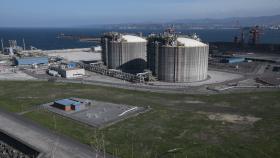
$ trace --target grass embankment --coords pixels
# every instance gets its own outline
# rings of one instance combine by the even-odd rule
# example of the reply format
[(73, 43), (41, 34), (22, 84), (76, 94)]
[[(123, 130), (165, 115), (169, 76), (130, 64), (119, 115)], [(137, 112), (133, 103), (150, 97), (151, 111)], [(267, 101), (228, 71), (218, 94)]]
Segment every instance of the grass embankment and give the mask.
[[(280, 157), (280, 92), (249, 93), (243, 94), (209, 95), (211, 96), (201, 95), (165, 94), (142, 92), (112, 88), (86, 85), (40, 82), (0, 82), (0, 107), (13, 112), (18, 112), (28, 109), (28, 107), (52, 101), (56, 99), (74, 96), (79, 97), (132, 105), (144, 106), (148, 105), (152, 107), (152, 111), (131, 119), (122, 122), (102, 130), (96, 130), (60, 117), (45, 111), (36, 111), (25, 114), (25, 116), (51, 129), (74, 138), (86, 144), (100, 145), (104, 139), (106, 151), (124, 158), (177, 157), (203, 157), (207, 158), (216, 157)], [(221, 113), (234, 114), (242, 116), (254, 116), (262, 119), (253, 124), (251, 123), (232, 123), (225, 121), (218, 121), (210, 120), (206, 113)], [(175, 148), (179, 149), (177, 153), (167, 153), (167, 151)]]

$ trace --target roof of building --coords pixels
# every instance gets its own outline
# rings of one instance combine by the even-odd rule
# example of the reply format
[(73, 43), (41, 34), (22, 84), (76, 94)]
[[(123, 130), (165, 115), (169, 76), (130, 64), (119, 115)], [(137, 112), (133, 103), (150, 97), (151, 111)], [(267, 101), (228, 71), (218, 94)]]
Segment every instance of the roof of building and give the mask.
[(123, 35), (122, 38), (123, 39), (127, 42), (133, 42), (131, 43), (136, 42), (147, 42), (147, 40), (141, 37), (136, 36), (132, 35)]
[(45, 64), (49, 63), (48, 57), (44, 57), (40, 56), (42, 57), (29, 57), (15, 58), (15, 61), (17, 65), (25, 65), (40, 64)]
[(76, 105), (75, 106), (82, 104), (80, 102), (69, 99), (61, 99), (63, 100), (59, 100), (55, 101), (55, 103), (60, 104), (66, 106)]
[(203, 46), (207, 46), (207, 44), (206, 44), (194, 39), (183, 37), (178, 37), (177, 40), (180, 44), (182, 44), (186, 47), (194, 47)]

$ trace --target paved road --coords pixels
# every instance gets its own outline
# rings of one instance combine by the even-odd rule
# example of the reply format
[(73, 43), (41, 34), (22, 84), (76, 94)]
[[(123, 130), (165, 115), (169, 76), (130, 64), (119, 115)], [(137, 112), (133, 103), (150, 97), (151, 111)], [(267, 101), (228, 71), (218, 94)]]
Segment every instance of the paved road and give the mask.
[[(206, 85), (194, 87), (186, 86), (152, 86), (144, 84), (121, 83), (112, 83), (100, 81), (91, 80), (73, 79), (56, 78), (56, 82), (73, 83), (85, 84), (102, 86), (120, 88), (125, 89), (142, 91), (147, 92), (151, 92), (170, 93), (178, 93), (197, 94), (204, 94), (215, 93), (212, 91), (208, 91), (205, 87)], [(35, 74), (29, 71), (25, 71), (23, 72), (35, 78), (39, 81), (48, 81), (51, 77), (47, 75)]]
[(20, 116), (13, 114), (0, 110), (0, 129), (5, 132), (18, 139), (26, 143), (31, 146), (35, 147), (42, 152), (46, 154), (44, 158), (103, 158), (114, 158), (110, 155), (106, 153), (105, 157), (102, 153), (98, 154), (91, 148), (67, 137), (54, 133), (49, 130), (42, 127)]
[[(168, 86), (152, 85), (142, 84), (120, 83), (112, 83), (100, 81), (90, 80), (76, 79), (70, 80), (72, 79), (56, 78), (56, 82), (72, 83), (85, 84), (102, 86), (119, 88), (124, 89), (134, 90), (148, 92), (172, 93), (187, 94), (214, 94), (227, 93), (227, 91), (222, 91), (218, 92), (216, 91), (210, 90), (207, 88), (210, 84), (211, 86), (222, 85), (226, 85), (229, 83), (236, 83), (243, 80), (249, 79), (253, 79), (260, 76), (256, 74), (257, 72), (258, 71), (247, 74), (241, 73), (244, 76), (237, 79), (231, 79), (219, 82), (213, 83), (208, 83), (204, 85), (196, 86), (187, 86), (185, 85), (181, 86), (175, 85)], [(23, 71), (26, 73), (38, 79), (38, 81), (47, 81), (51, 78), (47, 75), (40, 75), (32, 73), (29, 71)], [(255, 92), (260, 90), (259, 88), (246, 88), (246, 92), (251, 92), (251, 91)], [(240, 93), (239, 88), (231, 89), (231, 93)], [(274, 90), (274, 87), (273, 89), (269, 88), (266, 89), (269, 90)], [(244, 90), (242, 87), (240, 90)], [(223, 72), (225, 71), (221, 71), (219, 72)], [(263, 88), (261, 91), (264, 90)], [(258, 70), (260, 69), (255, 69)]]

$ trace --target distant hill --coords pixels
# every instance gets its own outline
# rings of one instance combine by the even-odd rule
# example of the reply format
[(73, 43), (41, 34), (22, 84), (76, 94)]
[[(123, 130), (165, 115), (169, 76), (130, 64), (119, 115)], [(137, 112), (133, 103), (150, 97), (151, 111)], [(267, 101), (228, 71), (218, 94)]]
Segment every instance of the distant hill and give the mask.
[(201, 26), (207, 25), (211, 25), (211, 26), (215, 25), (230, 26), (234, 26), (238, 25), (243, 26), (265, 25), (279, 25), (280, 23), (280, 15), (276, 15), (272, 16), (268, 16), (252, 17), (236, 17), (221, 19), (186, 19), (176, 20), (169, 23), (181, 24), (198, 25), (203, 25)]
[(260, 26), (264, 26), (264, 29), (265, 28), (272, 25), (280, 25), (280, 15), (273, 15), (275, 16), (271, 16), (249, 17), (236, 17), (220, 19), (209, 19), (211, 18), (203, 19), (187, 19), (175, 20), (167, 22), (160, 23), (152, 23), (146, 22), (134, 23), (112, 24), (100, 25), (96, 25), (86, 26), (89, 27), (93, 27), (107, 29), (120, 29), (124, 30), (133, 29), (141, 29), (145, 30), (149, 29), (152, 30), (165, 29), (173, 25), (177, 29), (191, 29), (195, 28), (204, 29), (216, 29), (231, 28), (250, 27), (258, 25)]

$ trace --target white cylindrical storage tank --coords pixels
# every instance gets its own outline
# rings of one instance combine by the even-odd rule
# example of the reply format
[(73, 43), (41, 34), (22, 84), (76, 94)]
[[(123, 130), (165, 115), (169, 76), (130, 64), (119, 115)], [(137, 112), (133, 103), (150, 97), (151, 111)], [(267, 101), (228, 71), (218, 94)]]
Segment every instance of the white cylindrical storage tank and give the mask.
[(145, 68), (146, 70), (147, 59), (146, 55), (147, 49), (147, 43), (146, 39), (137, 36), (131, 35), (124, 35), (116, 33), (107, 33), (102, 39), (102, 59), (105, 64), (110, 69), (117, 69), (130, 73), (138, 73), (143, 72)]
[[(152, 70), (159, 80), (167, 82), (194, 82), (203, 80), (207, 79), (208, 67), (208, 63), (209, 47), (208, 45), (196, 40), (184, 37), (176, 37), (171, 41), (165, 42), (163, 38), (149, 41), (148, 55), (149, 67)], [(167, 39), (170, 40), (170, 38)]]

